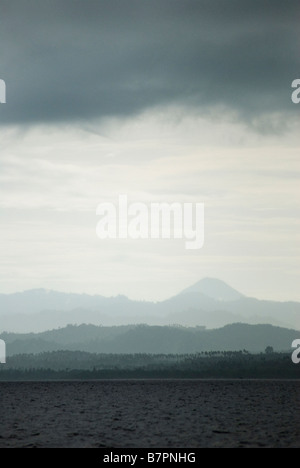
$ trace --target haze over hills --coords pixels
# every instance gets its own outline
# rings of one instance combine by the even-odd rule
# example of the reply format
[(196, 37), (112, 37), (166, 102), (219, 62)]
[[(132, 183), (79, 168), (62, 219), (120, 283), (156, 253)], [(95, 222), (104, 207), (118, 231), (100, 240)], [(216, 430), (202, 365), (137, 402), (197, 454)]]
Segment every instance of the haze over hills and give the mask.
[(5, 295), (0, 294), (0, 332), (7, 331), (23, 333), (32, 332), (39, 332), (60, 327), (64, 327), (68, 324), (78, 324), (86, 323), (109, 326), (144, 323), (150, 325), (160, 325), (179, 324), (185, 326), (204, 326), (208, 328), (218, 328), (231, 323), (240, 322), (252, 324), (261, 324), (265, 323), (288, 328), (300, 329), (300, 303), (294, 302), (283, 302), (265, 301), (247, 297), (232, 288), (222, 281), (212, 278), (205, 278), (171, 298), (160, 302), (134, 301), (124, 296), (108, 297), (97, 295), (66, 293), (40, 289)]

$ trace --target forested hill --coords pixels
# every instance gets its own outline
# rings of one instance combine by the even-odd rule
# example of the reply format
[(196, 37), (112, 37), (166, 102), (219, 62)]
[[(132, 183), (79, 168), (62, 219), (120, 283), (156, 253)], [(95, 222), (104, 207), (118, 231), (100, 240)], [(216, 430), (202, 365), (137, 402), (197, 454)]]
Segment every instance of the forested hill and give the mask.
[(252, 325), (238, 323), (211, 330), (200, 327), (162, 326), (135, 325), (106, 327), (83, 324), (79, 326), (70, 325), (66, 327), (36, 334), (32, 333), (26, 334), (2, 333), (0, 337), (6, 342), (8, 356), (17, 354), (30, 353), (36, 354), (43, 352), (62, 350), (79, 351), (94, 353), (143, 353), (160, 354), (197, 353), (203, 351), (236, 351), (245, 349), (250, 352), (263, 352), (267, 346), (271, 347), (276, 351), (289, 351), (293, 340), (300, 338), (298, 331), (269, 325)]

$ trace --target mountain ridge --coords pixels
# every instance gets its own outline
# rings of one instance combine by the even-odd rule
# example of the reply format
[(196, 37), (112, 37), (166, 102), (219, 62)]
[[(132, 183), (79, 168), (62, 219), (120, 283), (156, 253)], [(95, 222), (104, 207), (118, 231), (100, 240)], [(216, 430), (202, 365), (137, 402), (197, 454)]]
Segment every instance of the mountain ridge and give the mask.
[(0, 294), (0, 332), (6, 331), (25, 332), (36, 332), (73, 324), (90, 323), (107, 326), (143, 323), (150, 325), (163, 325), (178, 324), (186, 326), (205, 326), (209, 328), (216, 328), (235, 322), (240, 322), (253, 324), (266, 323), (289, 328), (300, 329), (300, 303), (291, 301), (283, 302), (260, 300), (243, 295), (233, 288), (222, 281), (214, 278), (204, 278), (191, 286), (184, 289), (176, 295), (165, 300), (157, 302), (143, 301), (136, 301), (120, 295), (111, 297), (83, 294), (58, 292), (44, 289), (37, 289), (5, 295)]

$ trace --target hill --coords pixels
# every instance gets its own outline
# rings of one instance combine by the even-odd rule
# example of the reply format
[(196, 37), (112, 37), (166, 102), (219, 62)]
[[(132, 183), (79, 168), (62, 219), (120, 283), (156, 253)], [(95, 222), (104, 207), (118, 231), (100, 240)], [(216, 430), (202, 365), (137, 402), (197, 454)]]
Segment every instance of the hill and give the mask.
[(250, 352), (263, 352), (267, 346), (273, 347), (274, 351), (282, 351), (289, 352), (293, 340), (299, 338), (299, 331), (266, 325), (253, 325), (237, 323), (217, 329), (208, 330), (201, 327), (157, 326), (140, 325), (130, 326), (102, 327), (91, 325), (82, 325), (78, 326), (70, 325), (65, 328), (34, 334), (24, 334), (4, 333), (0, 335), (1, 339), (5, 340), (7, 347), (7, 355), (38, 353), (62, 350), (77, 351), (83, 351), (93, 353), (133, 354), (138, 353), (163, 354), (175, 354), (196, 353), (204, 351), (237, 351), (245, 349)]

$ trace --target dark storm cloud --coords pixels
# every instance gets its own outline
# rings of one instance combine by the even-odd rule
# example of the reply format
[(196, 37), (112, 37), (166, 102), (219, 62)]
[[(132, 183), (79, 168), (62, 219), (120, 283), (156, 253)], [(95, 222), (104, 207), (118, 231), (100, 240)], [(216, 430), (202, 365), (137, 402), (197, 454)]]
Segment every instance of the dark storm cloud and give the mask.
[(111, 116), (129, 116), (156, 105), (179, 104), (204, 112), (217, 105), (237, 112), (240, 117), (249, 121), (264, 114), (279, 112), (285, 115), (299, 110), (291, 101), (291, 81), (299, 77), (299, 0), (235, 0), (231, 1), (171, 0), (70, 0), (50, 1), (0, 0), (0, 77), (7, 82), (7, 104), (1, 108), (0, 119), (1, 124), (70, 121)]

